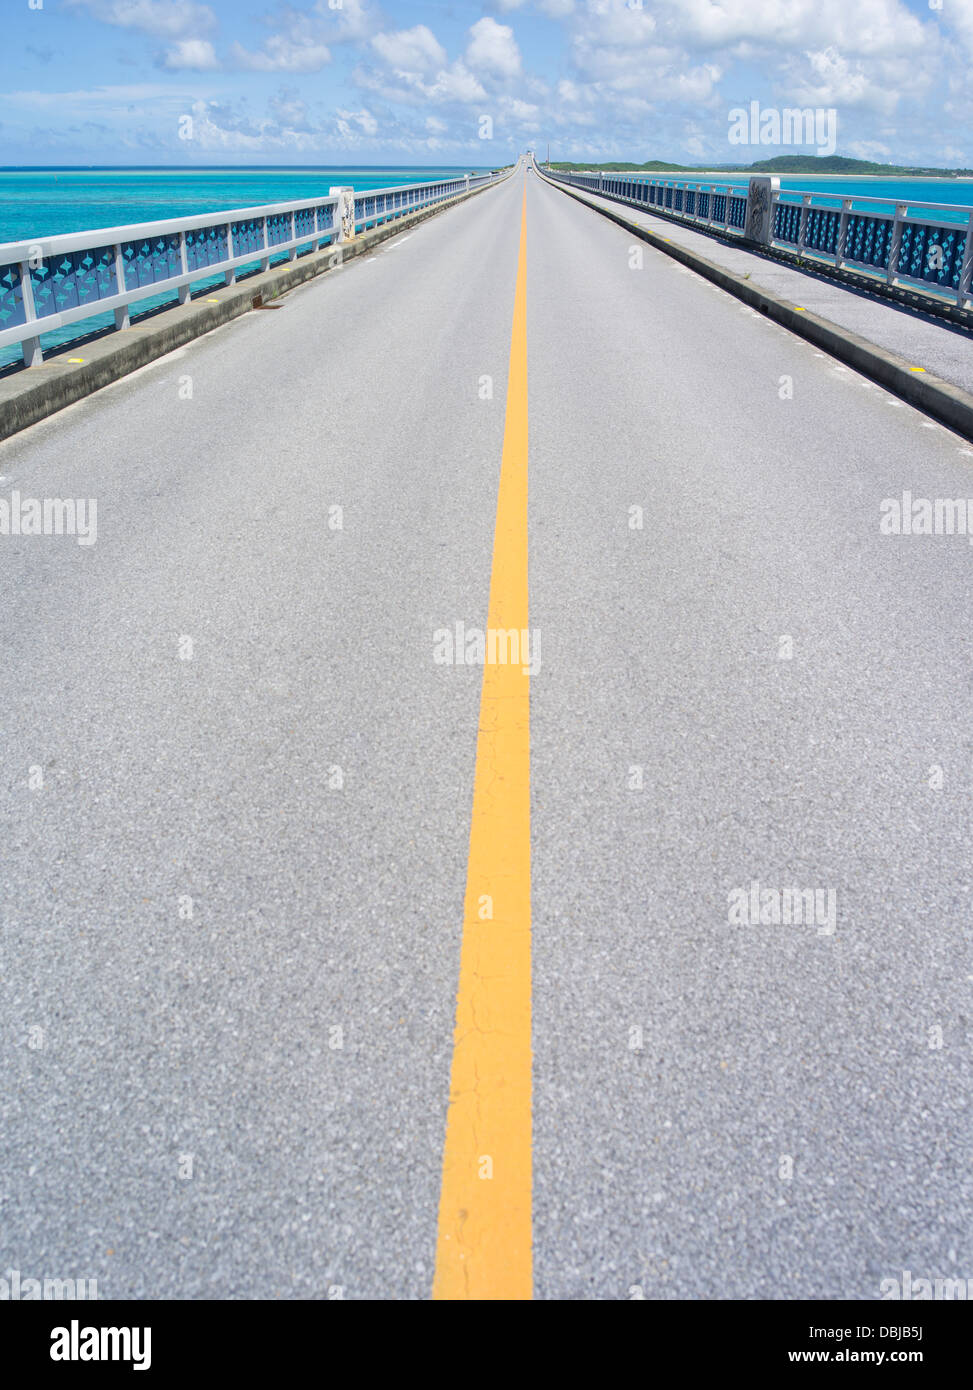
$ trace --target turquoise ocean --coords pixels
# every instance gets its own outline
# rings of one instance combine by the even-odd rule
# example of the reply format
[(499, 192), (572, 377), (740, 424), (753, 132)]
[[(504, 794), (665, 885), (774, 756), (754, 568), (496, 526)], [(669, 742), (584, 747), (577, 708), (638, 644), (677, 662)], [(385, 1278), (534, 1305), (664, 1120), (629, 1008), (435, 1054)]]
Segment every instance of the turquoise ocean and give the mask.
[(215, 212), (326, 195), (330, 186), (347, 185), (367, 189), (430, 181), (473, 171), (466, 168), (199, 168), (80, 169), (76, 168), (0, 169), (0, 243), (209, 212)]
[[(363, 190), (431, 181), (475, 171), (465, 167), (447, 167), (139, 168), (0, 168), (0, 243), (4, 243), (210, 212), (219, 212), (327, 195), (330, 186), (343, 185)], [(45, 350), (109, 326), (114, 320), (110, 313), (41, 336)], [(22, 362), (19, 346), (0, 348), (0, 370)], [(150, 296), (138, 304), (138, 311), (154, 309), (171, 296)]]

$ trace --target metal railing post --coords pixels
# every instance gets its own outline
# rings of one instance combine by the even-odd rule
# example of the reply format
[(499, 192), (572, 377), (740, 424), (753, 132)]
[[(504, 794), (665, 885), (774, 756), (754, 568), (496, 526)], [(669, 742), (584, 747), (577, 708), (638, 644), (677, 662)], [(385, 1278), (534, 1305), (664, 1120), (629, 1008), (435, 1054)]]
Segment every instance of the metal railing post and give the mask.
[[(262, 232), (262, 245), (265, 253), (269, 252), (269, 234), (268, 219), (266, 215), (261, 218)], [(260, 259), (260, 267), (261, 271), (265, 271), (269, 270), (270, 262), (270, 258), (269, 254), (264, 254)]]
[[(31, 268), (28, 260), (20, 264), (20, 279), (22, 300), (25, 312), (25, 324), (35, 321), (37, 317), (31, 278)], [(28, 367), (40, 366), (43, 362), (43, 353), (41, 348), (39, 335), (24, 338), (21, 345), (24, 363)]]
[(956, 302), (958, 307), (963, 308), (971, 293), (971, 279), (973, 279), (973, 211), (971, 211), (968, 221), (968, 228), (956, 294)]
[[(227, 251), (228, 259), (232, 261), (235, 257), (235, 241), (233, 230), (232, 222), (227, 222)], [(225, 276), (225, 283), (227, 287), (233, 286), (237, 280), (237, 271), (236, 267), (229, 267)]]
[(835, 254), (835, 268), (840, 268), (845, 257), (848, 223), (851, 212), (852, 198), (843, 198)]
[[(125, 266), (121, 243), (117, 243), (114, 249), (115, 253), (114, 264), (117, 290), (119, 294), (125, 294), (126, 290), (124, 270)], [(129, 306), (126, 304), (115, 308), (114, 313), (116, 331), (130, 328), (130, 317)]]
[(803, 256), (805, 246), (810, 214), (812, 195), (806, 192), (802, 197), (802, 202), (797, 247), (799, 256)]
[[(188, 275), (188, 261), (186, 241), (186, 232), (184, 228), (180, 234), (180, 255), (181, 271), (182, 275)], [(191, 287), (188, 282), (178, 287), (178, 304), (184, 304), (188, 302), (191, 296)]]
[(902, 224), (907, 212), (907, 204), (897, 203), (893, 221), (892, 232), (889, 249), (888, 262), (886, 269), (886, 282), (889, 286), (894, 284), (897, 273), (897, 264), (902, 234)]

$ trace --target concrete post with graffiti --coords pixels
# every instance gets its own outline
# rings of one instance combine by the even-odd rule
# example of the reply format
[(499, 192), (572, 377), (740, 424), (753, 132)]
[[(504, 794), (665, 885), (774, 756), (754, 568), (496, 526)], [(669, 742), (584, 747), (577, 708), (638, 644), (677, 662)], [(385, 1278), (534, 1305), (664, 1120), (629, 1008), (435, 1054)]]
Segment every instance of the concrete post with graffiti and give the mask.
[(749, 181), (749, 187), (745, 235), (749, 240), (766, 245), (771, 243), (773, 236), (774, 208), (780, 185), (779, 178), (770, 176), (752, 176)]
[(335, 208), (335, 225), (338, 230), (337, 240), (338, 244), (352, 241), (355, 236), (355, 192), (352, 186), (334, 186), (329, 188), (329, 196), (337, 196), (339, 200)]

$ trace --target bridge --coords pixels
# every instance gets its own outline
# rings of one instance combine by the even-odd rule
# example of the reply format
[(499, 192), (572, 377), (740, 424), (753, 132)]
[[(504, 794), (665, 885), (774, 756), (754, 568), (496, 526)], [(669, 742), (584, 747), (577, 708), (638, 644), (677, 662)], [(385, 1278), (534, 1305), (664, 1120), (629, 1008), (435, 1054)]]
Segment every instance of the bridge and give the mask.
[(879, 1298), (885, 1280), (969, 1273), (970, 840), (973, 773), (968, 747), (973, 570), (966, 303), (901, 301), (718, 234), (640, 196), (556, 180), (524, 161), (480, 190), (448, 190), (437, 208), (350, 209), (358, 237), (316, 236), (312, 257), (346, 251), (320, 276), (295, 257), (136, 324), (119, 303), (118, 329), (71, 353), (47, 355), (27, 332), (29, 368), (4, 381), (1, 409), (195, 312), (217, 315), (94, 393), (81, 395), (0, 444), (3, 568), (2, 1222), (4, 1259), (24, 1274), (95, 1278), (102, 1298)]

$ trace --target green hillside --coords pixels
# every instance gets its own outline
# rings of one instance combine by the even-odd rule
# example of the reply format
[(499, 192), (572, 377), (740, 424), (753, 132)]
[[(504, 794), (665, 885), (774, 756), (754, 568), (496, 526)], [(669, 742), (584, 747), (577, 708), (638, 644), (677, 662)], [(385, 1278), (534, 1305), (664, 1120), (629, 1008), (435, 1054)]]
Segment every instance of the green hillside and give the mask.
[(746, 165), (732, 164), (695, 166), (654, 160), (643, 164), (619, 162), (597, 162), (577, 163), (552, 161), (550, 167), (557, 170), (576, 171), (595, 168), (615, 172), (670, 173), (679, 172), (701, 172), (802, 174), (821, 175), (848, 174), (893, 177), (973, 177), (973, 170), (907, 166), (884, 164), (838, 156), (783, 155)]

